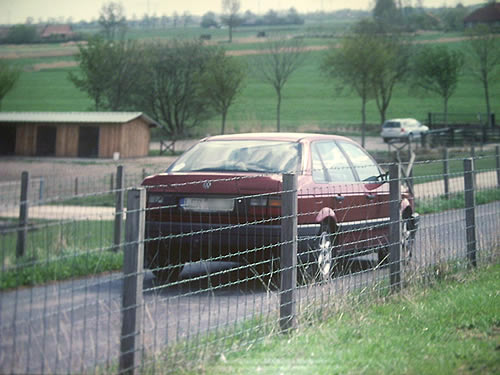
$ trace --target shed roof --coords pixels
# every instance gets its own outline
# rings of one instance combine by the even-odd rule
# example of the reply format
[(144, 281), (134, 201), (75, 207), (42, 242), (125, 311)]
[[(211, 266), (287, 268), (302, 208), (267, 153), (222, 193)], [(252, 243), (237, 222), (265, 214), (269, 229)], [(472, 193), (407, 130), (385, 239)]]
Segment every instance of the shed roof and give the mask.
[(500, 3), (490, 3), (485, 6), (474, 11), (470, 14), (464, 18), (464, 22), (468, 23), (471, 22), (482, 22), (487, 23), (500, 21)]
[(142, 112), (0, 112), (0, 123), (90, 123), (109, 124), (126, 123), (136, 119), (140, 118), (150, 125), (155, 126), (159, 126), (158, 122), (157, 122)]

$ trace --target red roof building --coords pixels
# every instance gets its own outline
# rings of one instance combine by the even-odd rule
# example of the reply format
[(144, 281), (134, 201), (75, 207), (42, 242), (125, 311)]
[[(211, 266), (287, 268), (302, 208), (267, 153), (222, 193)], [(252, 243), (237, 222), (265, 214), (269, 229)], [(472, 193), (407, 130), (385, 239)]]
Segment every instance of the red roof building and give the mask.
[(500, 26), (500, 3), (493, 2), (485, 6), (474, 11), (463, 19), (466, 27), (471, 27), (478, 24), (484, 24), (492, 26)]
[(39, 36), (43, 39), (69, 39), (73, 37), (75, 33), (72, 30), (71, 26), (69, 25), (47, 25), (43, 30)]

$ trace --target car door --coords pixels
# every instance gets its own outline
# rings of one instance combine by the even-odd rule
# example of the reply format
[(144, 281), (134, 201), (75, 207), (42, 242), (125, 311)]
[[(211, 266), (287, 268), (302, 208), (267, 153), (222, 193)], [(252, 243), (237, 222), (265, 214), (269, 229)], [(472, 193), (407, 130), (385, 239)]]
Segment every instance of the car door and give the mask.
[(358, 200), (359, 204), (355, 209), (357, 213), (355, 216), (357, 221), (353, 227), (358, 228), (358, 240), (365, 245), (376, 246), (385, 243), (386, 239), (389, 220), (389, 184), (385, 182), (382, 176), (383, 172), (371, 156), (363, 149), (359, 146), (353, 143), (345, 141), (338, 141), (339, 146), (344, 152), (352, 166), (360, 185), (359, 189), (360, 195)]
[(363, 237), (359, 231), (359, 223), (364, 218), (364, 214), (360, 207), (364, 205), (364, 186), (356, 176), (352, 167), (345, 154), (334, 140), (313, 142), (311, 147), (312, 159), (312, 175), (315, 185), (315, 192), (314, 208), (315, 212), (319, 212), (326, 207), (333, 209), (339, 231), (338, 243), (340, 247), (337, 251), (342, 253), (354, 250), (364, 245), (360, 240)]

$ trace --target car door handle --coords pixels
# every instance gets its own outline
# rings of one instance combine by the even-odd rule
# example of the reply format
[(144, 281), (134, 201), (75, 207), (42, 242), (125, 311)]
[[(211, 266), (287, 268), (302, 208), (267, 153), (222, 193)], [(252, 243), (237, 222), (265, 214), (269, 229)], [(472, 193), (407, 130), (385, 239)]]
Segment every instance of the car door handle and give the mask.
[(377, 196), (374, 194), (367, 194), (365, 195), (367, 199), (372, 200)]
[(336, 198), (335, 199), (340, 202), (342, 202), (345, 198), (344, 196), (338, 195), (334, 197)]

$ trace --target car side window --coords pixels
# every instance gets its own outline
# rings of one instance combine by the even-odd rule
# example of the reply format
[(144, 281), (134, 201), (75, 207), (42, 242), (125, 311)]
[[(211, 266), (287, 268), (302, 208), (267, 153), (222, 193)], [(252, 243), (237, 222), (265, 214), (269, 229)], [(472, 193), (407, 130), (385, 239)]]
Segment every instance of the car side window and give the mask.
[(356, 171), (360, 180), (363, 181), (377, 181), (377, 177), (381, 174), (381, 172), (378, 166), (368, 154), (360, 147), (354, 144), (346, 142), (338, 142), (342, 148), (348, 156)]
[(312, 174), (314, 181), (318, 183), (341, 182), (352, 182), (356, 180), (349, 163), (336, 143), (332, 141), (320, 141), (312, 143)]

